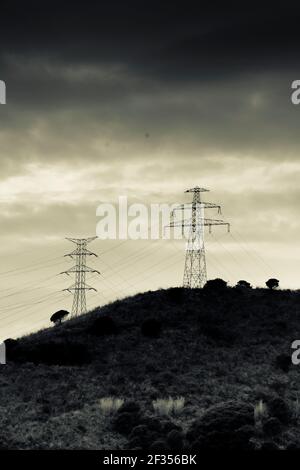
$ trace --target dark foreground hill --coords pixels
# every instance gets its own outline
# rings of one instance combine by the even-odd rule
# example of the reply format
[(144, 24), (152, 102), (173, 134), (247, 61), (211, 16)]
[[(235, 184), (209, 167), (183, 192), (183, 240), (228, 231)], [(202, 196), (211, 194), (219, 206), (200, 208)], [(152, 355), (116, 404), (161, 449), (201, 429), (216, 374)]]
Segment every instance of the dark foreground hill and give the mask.
[(291, 343), (300, 337), (300, 292), (253, 289), (190, 290), (174, 288), (141, 294), (115, 302), (76, 319), (7, 344), (7, 366), (0, 366), (0, 444), (3, 449), (113, 449), (140, 448), (157, 450), (202, 449), (225, 448), (229, 449), (300, 448), (300, 424), (298, 424), (300, 383), (300, 368), (291, 364)]

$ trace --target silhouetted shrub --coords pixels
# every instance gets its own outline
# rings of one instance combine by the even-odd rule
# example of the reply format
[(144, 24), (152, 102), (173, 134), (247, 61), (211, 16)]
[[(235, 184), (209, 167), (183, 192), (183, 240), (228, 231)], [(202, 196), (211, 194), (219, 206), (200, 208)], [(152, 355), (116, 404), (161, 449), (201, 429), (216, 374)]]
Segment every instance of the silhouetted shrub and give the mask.
[(166, 441), (162, 439), (154, 441), (150, 446), (149, 449), (150, 450), (153, 452), (157, 452), (161, 451), (170, 450), (170, 449)]
[(158, 433), (149, 429), (148, 426), (144, 425), (145, 424), (141, 424), (134, 427), (133, 428), (129, 436), (129, 440), (131, 441), (135, 438), (135, 443), (139, 445), (142, 449), (148, 449), (153, 441), (159, 437)]
[(222, 279), (218, 278), (215, 279), (207, 281), (203, 288), (204, 290), (205, 291), (211, 293), (215, 292), (216, 293), (221, 293), (225, 291), (227, 287), (227, 282)]
[(139, 404), (135, 401), (126, 401), (118, 410), (118, 412), (119, 414), (124, 413), (140, 413), (141, 409)]
[(192, 440), (196, 438), (199, 431), (212, 432), (216, 431), (221, 432), (226, 431), (229, 429), (235, 430), (245, 425), (254, 425), (254, 410), (252, 405), (234, 401), (229, 401), (220, 403), (211, 407), (199, 418), (194, 421), (188, 433), (188, 439)]
[(6, 349), (6, 360), (9, 361), (13, 361), (16, 359), (17, 355), (18, 341), (14, 339), (10, 338), (4, 340), (4, 342)]
[[(235, 449), (249, 449), (251, 446), (249, 442), (254, 424), (254, 417), (253, 406), (248, 404), (233, 401), (229, 401), (217, 405), (210, 408), (198, 419), (193, 423), (187, 434), (188, 441), (192, 443), (192, 449), (224, 449), (228, 450)], [(238, 432), (242, 427), (245, 432)]]
[(18, 362), (32, 362), (36, 364), (61, 365), (82, 365), (90, 362), (91, 358), (86, 345), (75, 342), (60, 342), (62, 343), (51, 341), (53, 342), (45, 342), (34, 345), (24, 345), (17, 349), (17, 358)]
[(182, 430), (180, 427), (180, 426), (169, 420), (167, 420), (161, 422), (162, 430), (163, 434), (166, 435), (170, 432), (174, 430), (179, 431), (177, 432), (182, 432)]
[(146, 417), (142, 419), (141, 423), (146, 425), (152, 432), (160, 433), (163, 432), (162, 424), (161, 423), (159, 419), (150, 417)]
[(279, 397), (277, 397), (272, 399), (267, 403), (268, 411), (271, 417), (273, 417), (278, 418), (278, 419), (281, 423), (286, 424), (290, 421), (291, 417), (291, 413), (288, 405), (285, 400)]
[(182, 432), (173, 429), (173, 430), (170, 431), (167, 436), (167, 443), (171, 450), (175, 450), (180, 451), (183, 447), (184, 443), (183, 439), (183, 435)]
[(89, 329), (90, 332), (95, 335), (100, 336), (116, 334), (117, 332), (117, 327), (115, 321), (109, 316), (99, 316), (99, 317), (95, 319)]
[(134, 427), (140, 424), (141, 419), (141, 415), (139, 413), (127, 412), (121, 412), (123, 413), (118, 413), (113, 422), (113, 426), (115, 430), (116, 431), (121, 434), (125, 435), (129, 435)]
[(276, 357), (275, 362), (276, 367), (283, 371), (287, 373), (289, 370), (291, 366), (291, 356), (286, 354), (281, 354)]
[(139, 451), (143, 450), (142, 445), (139, 438), (138, 437), (134, 437), (129, 439), (127, 447), (128, 450), (139, 450)]
[(263, 425), (263, 432), (264, 432), (266, 436), (274, 436), (282, 432), (282, 425), (278, 418), (274, 417), (270, 417), (272, 418), (267, 419)]
[(137, 436), (140, 437), (146, 435), (149, 431), (148, 427), (147, 426), (143, 424), (138, 424), (140, 425), (134, 426), (132, 430), (129, 437), (131, 437), (129, 438)]
[(16, 339), (8, 338), (3, 341), (7, 349), (10, 348), (14, 348), (18, 345), (18, 341)]
[(144, 321), (141, 327), (141, 331), (144, 336), (151, 337), (158, 337), (161, 331), (162, 327), (162, 325), (160, 321), (156, 319), (149, 319), (145, 321)]
[(270, 289), (272, 290), (278, 287), (279, 287), (279, 280), (278, 280), (274, 278), (270, 278), (267, 282), (266, 280), (266, 286)]
[(236, 283), (236, 287), (246, 288), (251, 289), (252, 287), (250, 283), (248, 281), (244, 280), (239, 280), (237, 284)]
[(60, 310), (56, 312), (50, 317), (50, 321), (57, 325), (61, 324), (62, 320), (69, 314), (69, 312), (65, 310)]
[(286, 393), (288, 385), (288, 381), (287, 377), (286, 377), (282, 375), (282, 376), (275, 377), (274, 379), (269, 381), (269, 388), (273, 391), (275, 392), (275, 397), (274, 394), (272, 398), (276, 398), (279, 395), (284, 396), (285, 392)]
[(248, 451), (253, 449), (253, 445), (250, 441), (254, 434), (254, 429), (250, 431), (251, 427), (249, 427), (249, 432), (242, 432), (240, 428), (234, 431), (229, 429), (227, 431), (221, 432), (216, 431), (206, 434), (201, 434), (193, 443), (190, 450), (197, 451), (210, 451), (214, 450), (219, 451), (219, 450), (228, 451)]

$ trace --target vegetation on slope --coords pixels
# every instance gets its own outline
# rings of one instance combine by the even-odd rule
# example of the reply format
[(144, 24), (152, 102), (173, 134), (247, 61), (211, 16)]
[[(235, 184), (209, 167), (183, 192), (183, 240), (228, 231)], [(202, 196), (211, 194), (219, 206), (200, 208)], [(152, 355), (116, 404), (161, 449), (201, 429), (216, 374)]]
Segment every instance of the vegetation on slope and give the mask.
[[(82, 316), (8, 344), (8, 364), (0, 368), (0, 405), (1, 433), (0, 442), (3, 448), (48, 449), (96, 449), (137, 448), (166, 449), (191, 448), (195, 449), (218, 448), (300, 448), (300, 430), (298, 423), (299, 368), (291, 364), (291, 343), (300, 337), (299, 304), (299, 292), (238, 288), (193, 289), (173, 288), (143, 294), (117, 301)], [(102, 409), (101, 400), (106, 397), (123, 400), (120, 408)], [(158, 401), (170, 398), (169, 404), (178, 397), (182, 405), (177, 411), (168, 405), (156, 406)]]

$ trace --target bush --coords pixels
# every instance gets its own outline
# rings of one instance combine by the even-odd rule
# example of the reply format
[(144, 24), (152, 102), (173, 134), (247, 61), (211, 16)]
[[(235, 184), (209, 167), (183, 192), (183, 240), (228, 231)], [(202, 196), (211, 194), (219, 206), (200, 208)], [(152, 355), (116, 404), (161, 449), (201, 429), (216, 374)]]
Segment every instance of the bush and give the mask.
[(157, 433), (153, 433), (147, 426), (143, 424), (139, 424), (133, 428), (129, 436), (129, 440), (132, 444), (133, 442), (143, 449), (148, 449), (151, 444), (156, 437), (157, 439)]
[(183, 436), (182, 432), (175, 430), (173, 430), (169, 432), (167, 436), (167, 443), (171, 450), (175, 450), (178, 451), (182, 450), (184, 442), (183, 441)]
[(93, 322), (89, 329), (90, 332), (95, 335), (100, 336), (116, 334), (117, 332), (117, 327), (115, 321), (109, 316), (101, 316), (97, 318), (93, 321)]
[(123, 404), (118, 410), (115, 418), (113, 422), (113, 426), (115, 430), (121, 434), (125, 435), (129, 435), (134, 427), (140, 424), (143, 424), (143, 418), (140, 407), (138, 403), (134, 401), (128, 401)]
[(170, 450), (170, 449), (166, 441), (162, 439), (161, 439), (152, 443), (149, 448), (152, 452), (158, 452), (163, 451)]
[(120, 409), (113, 423), (113, 425), (114, 429), (119, 433), (125, 435), (130, 435), (131, 432), (133, 428), (140, 424), (141, 419), (141, 415), (139, 413), (121, 412), (120, 414)]
[(291, 418), (291, 413), (289, 408), (285, 400), (279, 397), (277, 397), (272, 399), (267, 403), (268, 411), (271, 417), (279, 418), (278, 419), (279, 421), (284, 424), (288, 424)]
[(146, 425), (152, 432), (160, 433), (163, 432), (163, 427), (161, 422), (159, 419), (151, 417), (146, 417), (142, 419), (141, 423)]
[(118, 412), (121, 413), (140, 413), (141, 409), (139, 404), (135, 401), (127, 401), (119, 408)]
[[(288, 378), (285, 376), (277, 377), (274, 378), (274, 379), (269, 382), (269, 388), (275, 392), (276, 396), (280, 395), (284, 396), (285, 392), (286, 393), (288, 385), (289, 385)], [(276, 398), (274, 396), (270, 398)]]
[(218, 278), (215, 279), (207, 281), (203, 288), (206, 291), (211, 292), (220, 293), (226, 290), (227, 286), (227, 282), (222, 279)]
[(278, 280), (274, 278), (270, 278), (267, 282), (266, 280), (266, 286), (270, 289), (272, 290), (279, 287), (279, 280)]
[(6, 350), (6, 360), (10, 361), (14, 361), (16, 359), (17, 355), (18, 341), (14, 339), (10, 338), (4, 340), (4, 342)]
[(287, 373), (289, 370), (291, 366), (291, 356), (286, 354), (281, 354), (276, 357), (275, 362), (276, 367), (283, 371)]
[(266, 436), (274, 436), (281, 433), (282, 429), (282, 425), (278, 418), (274, 417), (270, 417), (272, 418), (267, 419), (265, 423), (263, 425), (263, 432), (264, 432)]
[(149, 448), (149, 450), (153, 451), (154, 452), (158, 452), (167, 450), (171, 450), (170, 449), (167, 443), (163, 439), (159, 439), (159, 440), (153, 442)]
[(144, 336), (151, 337), (158, 337), (161, 332), (162, 326), (162, 325), (160, 321), (156, 319), (149, 319), (145, 321), (144, 321), (141, 327), (141, 331)]
[(18, 345), (18, 341), (14, 339), (10, 338), (7, 339), (3, 341), (7, 349), (8, 351), (8, 349), (12, 349), (16, 347)]
[(251, 447), (249, 440), (254, 432), (254, 417), (253, 406), (248, 404), (232, 401), (219, 404), (208, 409), (199, 419), (195, 420), (187, 434), (188, 441), (192, 443), (192, 450), (205, 449), (222, 449), (226, 450), (237, 449), (250, 449)]
[(16, 351), (16, 360), (22, 363), (27, 362), (31, 362), (35, 364), (60, 365), (82, 365), (90, 362), (91, 358), (86, 345), (81, 343), (73, 342), (56, 342), (53, 341), (49, 342), (45, 342), (34, 345), (22, 345), (22, 347), (18, 347)]
[(236, 283), (236, 287), (238, 287), (250, 289), (252, 288), (251, 284), (247, 281), (243, 280), (239, 280), (237, 284)]
[(130, 450), (135, 450), (142, 451), (143, 449), (139, 438), (137, 437), (133, 437), (135, 438), (130, 438), (128, 442), (127, 449)]

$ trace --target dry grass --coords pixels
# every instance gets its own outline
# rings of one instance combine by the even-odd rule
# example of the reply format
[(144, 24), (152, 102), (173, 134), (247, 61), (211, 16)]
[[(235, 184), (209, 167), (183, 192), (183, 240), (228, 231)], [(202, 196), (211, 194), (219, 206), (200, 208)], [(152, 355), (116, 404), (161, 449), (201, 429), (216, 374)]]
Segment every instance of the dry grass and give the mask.
[(105, 398), (101, 398), (99, 404), (100, 404), (100, 408), (103, 413), (107, 415), (111, 414), (115, 412), (123, 405), (124, 401), (123, 399), (112, 397), (103, 397)]
[(153, 406), (155, 412), (159, 415), (172, 415), (170, 414), (178, 415), (181, 413), (184, 407), (185, 402), (185, 398), (183, 397), (179, 397), (175, 399), (171, 397), (170, 397), (166, 399), (158, 399), (152, 402)]
[(294, 400), (291, 405), (291, 410), (293, 419), (294, 419), (297, 423), (300, 417), (300, 402), (298, 397), (295, 402)]
[(260, 425), (267, 415), (267, 407), (263, 400), (260, 400), (254, 407), (254, 418), (256, 425)]

